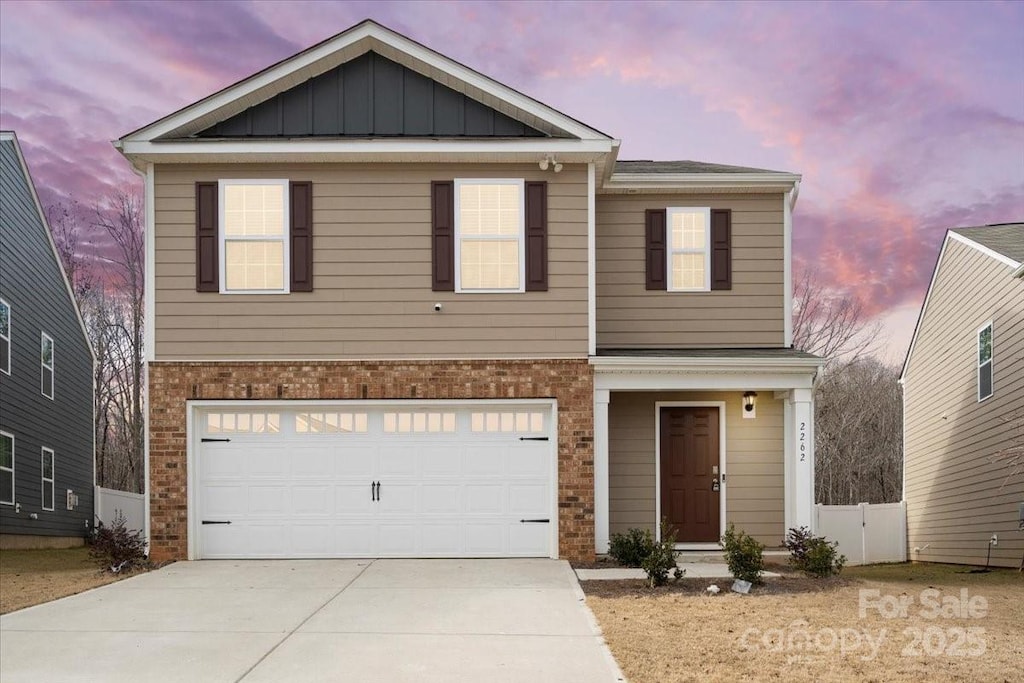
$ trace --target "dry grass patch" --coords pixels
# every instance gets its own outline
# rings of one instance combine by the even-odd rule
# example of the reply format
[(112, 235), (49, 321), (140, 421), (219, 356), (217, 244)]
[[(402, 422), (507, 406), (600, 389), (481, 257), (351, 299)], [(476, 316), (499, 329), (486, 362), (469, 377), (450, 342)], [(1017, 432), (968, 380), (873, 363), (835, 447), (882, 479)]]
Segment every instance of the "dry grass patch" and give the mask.
[(116, 581), (126, 576), (101, 571), (89, 557), (87, 546), (67, 549), (27, 550), (0, 550), (0, 614), (3, 614), (77, 593)]
[[(732, 580), (690, 579), (659, 589), (647, 589), (641, 581), (587, 581), (582, 584), (614, 655), (631, 683), (666, 683), (686, 681), (1016, 681), (1024, 655), (1024, 576), (1010, 569), (983, 574), (965, 574), (966, 568), (937, 565), (891, 565), (848, 569), (840, 577), (822, 581), (790, 575), (771, 580), (745, 597), (727, 591)], [(861, 591), (878, 591), (879, 604), (865, 593), (865, 602), (893, 609), (888, 618), (873, 606), (861, 611)], [(975, 616), (954, 614), (953, 604), (959, 607), (964, 588)], [(704, 593), (709, 584), (717, 583), (724, 591), (715, 597)], [(896, 613), (902, 600), (906, 615)]]

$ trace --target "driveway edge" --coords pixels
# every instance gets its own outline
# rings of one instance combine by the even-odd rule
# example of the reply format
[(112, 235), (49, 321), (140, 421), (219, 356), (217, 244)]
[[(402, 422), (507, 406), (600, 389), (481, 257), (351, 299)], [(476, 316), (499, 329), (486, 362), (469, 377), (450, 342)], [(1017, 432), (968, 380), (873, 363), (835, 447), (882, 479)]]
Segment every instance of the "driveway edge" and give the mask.
[(603, 654), (610, 665), (617, 680), (626, 683), (627, 680), (612, 653), (597, 619), (587, 603), (585, 593), (580, 585), (576, 572), (566, 560), (562, 560), (563, 567), (569, 576), (571, 581), (573, 591), (585, 612), (593, 633)]

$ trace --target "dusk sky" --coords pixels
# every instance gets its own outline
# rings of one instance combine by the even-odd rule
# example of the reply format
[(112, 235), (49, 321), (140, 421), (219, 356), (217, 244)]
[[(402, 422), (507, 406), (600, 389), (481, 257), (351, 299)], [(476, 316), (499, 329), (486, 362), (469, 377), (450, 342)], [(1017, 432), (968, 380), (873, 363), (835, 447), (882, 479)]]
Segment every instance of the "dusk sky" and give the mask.
[(1024, 3), (591, 3), (77, 2), (32, 3), (1, 0), (0, 5), (0, 129), (16, 130), (44, 204), (73, 200), (90, 207), (115, 188), (142, 184), (109, 142), (369, 17), (623, 141), (619, 159), (689, 159), (797, 172), (804, 177), (794, 221), (796, 267), (812, 265), (834, 291), (862, 299), (870, 313), (884, 321), (890, 337), (882, 357), (901, 363), (945, 228), (1024, 220)]

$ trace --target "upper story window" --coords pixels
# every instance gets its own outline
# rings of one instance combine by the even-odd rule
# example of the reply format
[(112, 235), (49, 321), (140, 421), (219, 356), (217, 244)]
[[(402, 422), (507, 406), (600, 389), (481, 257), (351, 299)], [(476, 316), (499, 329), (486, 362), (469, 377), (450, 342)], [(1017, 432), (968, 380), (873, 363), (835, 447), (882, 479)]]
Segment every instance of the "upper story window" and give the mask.
[(0, 432), (0, 503), (14, 505), (14, 449), (15, 441), (13, 435), (5, 432)]
[(525, 216), (524, 183), (523, 179), (455, 179), (455, 210), (456, 292), (524, 292), (524, 234)]
[(289, 293), (288, 180), (253, 180), (221, 180), (219, 185), (220, 229), (220, 292), (225, 293)]
[(993, 327), (991, 321), (977, 331), (977, 370), (978, 402), (982, 401), (993, 395)]
[(54, 399), (54, 342), (52, 338), (45, 333), (41, 333), (41, 392), (46, 398)]
[(0, 372), (11, 375), (11, 311), (10, 306), (7, 302), (0, 299)]
[(42, 510), (54, 511), (54, 480), (55, 462), (54, 451), (44, 446), (41, 450), (41, 484)]
[(687, 208), (667, 208), (667, 271), (669, 275), (669, 291), (711, 291), (711, 266), (710, 231), (711, 221), (710, 208)]

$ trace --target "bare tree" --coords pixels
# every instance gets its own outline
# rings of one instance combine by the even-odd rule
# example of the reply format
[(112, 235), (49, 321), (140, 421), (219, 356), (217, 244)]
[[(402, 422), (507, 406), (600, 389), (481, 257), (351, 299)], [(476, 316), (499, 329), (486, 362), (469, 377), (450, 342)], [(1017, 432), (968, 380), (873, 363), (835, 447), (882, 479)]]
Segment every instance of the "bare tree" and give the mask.
[[(94, 373), (94, 423), (96, 450), (97, 483), (104, 487), (141, 492), (144, 486), (143, 455), (144, 433), (144, 245), (141, 204), (137, 195), (122, 190), (94, 208), (91, 224), (86, 226), (78, 204), (57, 204), (48, 213), (55, 243), (74, 290), (96, 358)], [(83, 239), (86, 233), (104, 237), (102, 249)]]
[(793, 343), (795, 348), (824, 357), (829, 364), (850, 363), (871, 354), (876, 348), (882, 329), (880, 321), (869, 322), (861, 301), (840, 292), (831, 291), (824, 286), (814, 268), (808, 268), (798, 274), (794, 285), (793, 300)]
[(867, 358), (835, 367), (824, 373), (816, 389), (815, 455), (816, 501), (830, 505), (898, 502), (902, 496), (902, 404), (897, 370), (872, 358)]
[(104, 394), (101, 398), (110, 421), (105, 425), (104, 444), (115, 449), (116, 481), (118, 488), (139, 491), (143, 489), (144, 408), (143, 404), (144, 386), (144, 278), (145, 250), (141, 201), (136, 193), (119, 190), (108, 198), (105, 205), (95, 208), (95, 226), (106, 233), (115, 248), (105, 259), (109, 280), (115, 294), (104, 298), (102, 307), (97, 312), (102, 322), (102, 340), (104, 348)]

